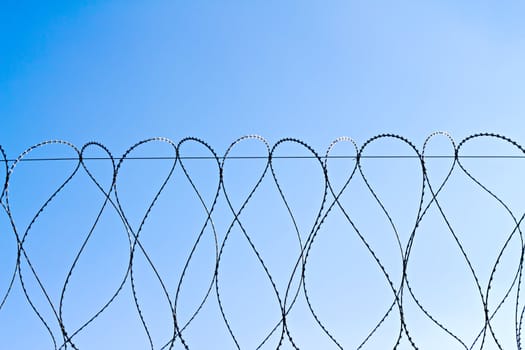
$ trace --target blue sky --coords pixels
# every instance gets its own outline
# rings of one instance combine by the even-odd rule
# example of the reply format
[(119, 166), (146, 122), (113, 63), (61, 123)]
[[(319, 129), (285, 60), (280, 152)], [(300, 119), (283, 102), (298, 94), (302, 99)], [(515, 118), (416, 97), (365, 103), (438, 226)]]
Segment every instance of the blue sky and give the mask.
[[(517, 1), (280, 1), (226, 2), (184, 1), (3, 1), (0, 6), (0, 143), (12, 159), (29, 146), (45, 140), (64, 139), (80, 147), (89, 140), (104, 143), (116, 157), (138, 140), (161, 136), (177, 141), (188, 135), (204, 139), (221, 155), (232, 141), (245, 134), (260, 134), (272, 144), (283, 137), (301, 138), (322, 154), (332, 140), (345, 134), (360, 143), (382, 132), (397, 133), (414, 141), (418, 148), (432, 131), (447, 130), (457, 141), (480, 130), (504, 134), (518, 141), (524, 141), (525, 89), (525, 5)], [(103, 197), (82, 171), (63, 198), (42, 218), (34, 232), (54, 232), (51, 240), (35, 234), (28, 244), (51, 280), (63, 281), (64, 276), (52, 270), (61, 264), (65, 248), (80, 243), (67, 233), (83, 226), (85, 234)], [(337, 313), (340, 305), (373, 318), (385, 310), (365, 297), (374, 291), (378, 298), (391, 295), (380, 275), (377, 280), (352, 269), (364, 288), (354, 291), (366, 301), (341, 303), (352, 283), (349, 279), (331, 293), (319, 287), (327, 270), (346, 274), (344, 259), (366, 259), (366, 252), (340, 249), (359, 243), (341, 233), (332, 240), (320, 240), (312, 275), (312, 293), (321, 299), (338, 300), (325, 305), (324, 315), (350, 345), (357, 339)], [(260, 268), (235, 225), (230, 250), (225, 252), (225, 298), (235, 314), (242, 344), (253, 344), (252, 329), (265, 329), (273, 322), (264, 302), (254, 306), (250, 299), (238, 297), (245, 291), (276, 302), (268, 283), (257, 284)], [(150, 235), (161, 227), (184, 228), (195, 233), (204, 222), (203, 211), (179, 167), (173, 182), (183, 187), (170, 186), (153, 215), (145, 243), (169, 276), (171, 250), (169, 234), (162, 238)], [(449, 285), (447, 291), (456, 297), (465, 291), (460, 282), (466, 275), (452, 273), (455, 259), (446, 255), (452, 243), (435, 237), (413, 255), (423, 267), (413, 272), (420, 277), (432, 270), (435, 283), (420, 286), (461, 332), (470, 336), (474, 330), (461, 329), (478, 310), (466, 308), (460, 317), (452, 311), (458, 305), (466, 305), (473, 291), (448, 310), (438, 299), (443, 285)], [(492, 218), (501, 208), (460, 171), (443, 196), (459, 230), (477, 233), (512, 227), (507, 214)], [(412, 223), (402, 213), (415, 213), (419, 183), (417, 163), (403, 169), (391, 161), (370, 166), (371, 176), (405, 233)], [(86, 348), (148, 348), (133, 306), (125, 302), (131, 297), (129, 283), (113, 312), (122, 316), (103, 320), (78, 341)], [(22, 222), (27, 222), (40, 203), (74, 163), (52, 167), (22, 164), (12, 184), (13, 207)], [(282, 179), (293, 198), (302, 231), (312, 225), (322, 191), (318, 164), (311, 160), (300, 166), (277, 161)], [(12, 327), (4, 335), (9, 348), (52, 348), (40, 322), (17, 293), (0, 313), (0, 323)], [(140, 203), (126, 208), (137, 226), (146, 204), (171, 164), (154, 165), (124, 163), (122, 190), (125, 203)], [(254, 230), (294, 233), (271, 178), (267, 177), (242, 218)], [(520, 190), (507, 185), (519, 182), (521, 168), (515, 164), (471, 160), (471, 165), (520, 213)], [(101, 236), (90, 252), (93, 261), (126, 256), (124, 230), (112, 209), (97, 230), (116, 232)], [(211, 330), (207, 337), (190, 328), (194, 349), (230, 348), (233, 344), (212, 305), (196, 328)], [(81, 296), (88, 284), (102, 289), (94, 295), (108, 295), (126, 266), (116, 264), (107, 272), (107, 266), (96, 263), (82, 267), (86, 278), (70, 288)], [(155, 281), (143, 260), (143, 298), (151, 303), (146, 308), (157, 339), (166, 339), (162, 323), (167, 319), (157, 301), (163, 297)], [(238, 208), (265, 162), (253, 166), (233, 163), (229, 187)], [(369, 195), (357, 206), (348, 192), (345, 199), (367, 231), (389, 229), (384, 217), (378, 222), (370, 210), (382, 215)], [(300, 344), (311, 349), (334, 345), (315, 333), (309, 313), (292, 316)], [(277, 248), (272, 237), (258, 239), (272, 266), (290, 266), (294, 258), (285, 256), (295, 241), (284, 234)], [(208, 203), (212, 202), (218, 171), (212, 161), (202, 165), (191, 164)], [(210, 230), (195, 265), (195, 276), (208, 273), (214, 252)], [(370, 154), (410, 153), (408, 146), (388, 140), (370, 145)], [(517, 152), (508, 145), (497, 146), (483, 139), (466, 146), (465, 152)], [(341, 232), (352, 229), (339, 210), (326, 222), (326, 232)], [(421, 232), (447, 231), (435, 206)], [(60, 144), (36, 151), (39, 156), (75, 155), (74, 151)], [(421, 325), (423, 349), (429, 349), (444, 338)], [(147, 145), (137, 155), (173, 154), (169, 145)], [(193, 306), (193, 290), (207, 290), (203, 279), (190, 280), (184, 299)], [(224, 200), (218, 210), (218, 225), (224, 230), (233, 220)], [(502, 242), (481, 242), (471, 235), (483, 266), (483, 255)], [(264, 152), (263, 145), (253, 142), (233, 150), (239, 154)], [(309, 154), (298, 145), (286, 144), (275, 152), (283, 154)], [(427, 253), (441, 249), (451, 264), (434, 264)], [(210, 155), (209, 149), (188, 141), (186, 154)], [(109, 183), (110, 163), (94, 166), (95, 171)], [(16, 346), (27, 323), (35, 336)], [(435, 154), (446, 153), (450, 146), (442, 139), (436, 142)], [(384, 260), (397, 258), (385, 242)], [(437, 179), (444, 174), (444, 165), (435, 159)], [(80, 196), (89, 213), (74, 209)], [(367, 193), (363, 183), (355, 182), (356, 194)], [(74, 305), (70, 318), (82, 314), (82, 306)], [(282, 288), (289, 269), (283, 268), (279, 277)], [(248, 323), (242, 310), (254, 307)], [(344, 174), (352, 166), (333, 165)], [(102, 272), (109, 276), (106, 284), (98, 281)], [(192, 241), (188, 240), (179, 251), (186, 251)], [(254, 281), (238, 286), (236, 280)], [(271, 219), (261, 220), (261, 210)], [(38, 168), (40, 182), (33, 181)], [(0, 224), (8, 230), (5, 216)], [(384, 336), (389, 347), (392, 337)], [(104, 154), (93, 148), (93, 155)]]
[(259, 133), (273, 140), (285, 136), (297, 136), (324, 147), (334, 137), (345, 134), (362, 140), (379, 132), (397, 132), (423, 141), (425, 134), (445, 128), (458, 138), (473, 131), (486, 130), (515, 135), (516, 124), (521, 120), (523, 87), (524, 29), (521, 20), (524, 9), (517, 1), (497, 5), (490, 2), (426, 2), (404, 1), (393, 4), (378, 1), (358, 2), (336, 1), (328, 5), (323, 2), (226, 3), (141, 1), (57, 2), (46, 4), (9, 1), (3, 5), (1, 27), (2, 53), (0, 57), (1, 113), (5, 122), (2, 131), (2, 139), (24, 136), (23, 146), (49, 138), (62, 138), (82, 142), (94, 139), (117, 144), (122, 149), (133, 140), (160, 135), (176, 138), (191, 135), (206, 137), (221, 129), (221, 147), (245, 133)]

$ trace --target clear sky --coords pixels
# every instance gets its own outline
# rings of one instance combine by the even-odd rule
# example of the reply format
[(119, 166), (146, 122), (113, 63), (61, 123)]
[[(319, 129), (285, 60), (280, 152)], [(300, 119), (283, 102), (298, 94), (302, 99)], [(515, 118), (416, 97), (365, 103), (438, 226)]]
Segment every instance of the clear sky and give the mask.
[[(102, 142), (117, 157), (137, 141), (161, 135), (177, 142), (188, 135), (206, 140), (221, 156), (232, 141), (245, 134), (259, 134), (273, 143), (284, 137), (301, 138), (322, 154), (335, 137), (350, 136), (360, 145), (370, 137), (384, 132), (401, 134), (420, 147), (431, 131), (446, 130), (457, 140), (479, 131), (495, 132), (525, 143), (523, 120), (525, 113), (525, 4), (519, 1), (224, 1), (2, 1), (0, 7), (0, 143), (12, 159), (38, 141), (64, 139), (79, 147), (90, 141)], [(311, 294), (322, 307), (320, 313), (346, 349), (355, 347), (392, 300), (392, 294), (379, 270), (360, 243), (340, 210), (333, 210), (321, 232), (335, 232), (333, 239), (326, 233), (312, 252)], [(430, 232), (414, 252), (414, 284), (455, 331), (471, 341), (480, 327), (479, 304), (467, 271), (454, 269), (462, 260), (435, 205), (419, 232)], [(61, 286), (77, 247), (91, 226), (104, 198), (81, 168), (63, 196), (41, 216), (26, 243), (49, 285)], [(277, 300), (237, 224), (232, 231), (232, 243), (225, 248), (223, 283), (225, 304), (242, 348), (251, 350), (274, 321)], [(185, 255), (207, 217), (179, 166), (145, 228), (144, 246), (153, 252), (174, 296), (181, 265), (171, 277), (174, 260)], [(127, 239), (114, 209), (109, 208), (95, 231), (97, 238), (71, 285), (64, 313), (77, 326), (115, 290), (126, 269)], [(508, 214), (459, 169), (443, 196), (455, 225), (470, 235), (484, 285), (494, 256), (512, 225)], [(257, 242), (276, 271), (278, 288), (282, 292), (295, 257), (286, 254), (296, 248), (295, 232), (271, 177), (266, 177), (243, 216), (247, 227), (268, 233)], [(147, 349), (149, 345), (134, 307), (129, 278), (121, 294), (102, 319), (78, 334), (80, 349)], [(406, 168), (391, 160), (378, 163), (368, 160), (370, 175), (406, 238), (416, 214), (421, 177), (415, 159)], [(76, 164), (25, 164), (13, 176), (10, 200), (21, 227), (26, 227), (42, 202)], [(53, 349), (50, 337), (24, 299), (19, 285), (0, 312), (0, 347), (8, 349)], [(291, 195), (301, 232), (311, 227), (322, 196), (322, 174), (315, 160), (280, 162), (277, 170)], [(170, 162), (133, 164), (123, 164), (122, 200), (135, 229), (169, 168)], [(144, 312), (158, 350), (169, 338), (169, 315), (158, 283), (141, 254), (137, 261), (137, 288), (145, 301)], [(525, 208), (519, 200), (520, 169), (515, 163), (472, 160), (469, 164), (497, 189), (519, 217)], [(190, 349), (235, 349), (213, 302), (187, 331)], [(212, 233), (209, 226), (181, 298), (183, 318), (187, 316), (211, 282), (200, 277), (209, 275), (215, 261)], [(354, 185), (355, 197), (346, 192), (343, 198), (365, 232), (393, 232), (362, 181)], [(264, 167), (264, 160), (238, 164), (231, 160), (225, 170), (234, 208), (238, 209)], [(337, 349), (318, 328), (302, 300), (290, 326), (301, 349)], [(422, 349), (463, 348), (410, 309), (416, 339)], [(209, 161), (192, 165), (207, 206), (212, 203), (218, 180), (217, 166)], [(464, 152), (517, 154), (517, 150), (501, 142), (479, 139), (466, 146)], [(372, 154), (414, 154), (412, 149), (396, 140), (381, 140), (366, 150)], [(368, 349), (391, 347), (397, 326), (395, 317)], [(222, 195), (216, 220), (222, 236), (233, 218)], [(135, 155), (173, 155), (169, 144), (147, 145), (136, 151)], [(35, 156), (76, 156), (65, 145), (53, 145), (31, 154)], [(384, 246), (383, 258), (394, 266), (399, 253), (380, 236), (369, 238)], [(264, 146), (252, 140), (231, 151), (235, 154), (264, 154)], [(2, 248), (14, 245), (6, 216), (1, 213)], [(211, 155), (204, 146), (191, 141), (182, 146), (186, 155)], [(3, 258), (0, 294), (9, 281), (13, 255)], [(107, 188), (110, 181), (110, 163), (97, 163), (93, 168)], [(275, 153), (309, 155), (299, 144), (283, 144)], [(341, 184), (352, 163), (333, 164)], [(444, 138), (436, 138), (434, 154), (451, 152)], [(436, 181), (446, 173), (444, 161), (434, 160)], [(34, 294), (44, 314), (53, 317), (41, 295)], [(512, 332), (502, 340), (505, 349), (516, 347)], [(173, 232), (192, 231), (192, 239), (175, 239)], [(494, 242), (486, 238), (502, 227), (505, 231)], [(60, 288), (52, 289), (52, 300), (60, 300)], [(352, 147), (338, 146), (338, 153), (352, 152)], [(92, 147), (89, 154), (103, 156), (103, 151)]]

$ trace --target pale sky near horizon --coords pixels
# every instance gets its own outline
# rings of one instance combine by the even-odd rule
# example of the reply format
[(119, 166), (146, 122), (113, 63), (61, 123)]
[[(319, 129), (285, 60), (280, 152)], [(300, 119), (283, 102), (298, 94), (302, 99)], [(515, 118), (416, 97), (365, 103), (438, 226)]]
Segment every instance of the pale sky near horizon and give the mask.
[[(242, 135), (259, 134), (272, 144), (284, 137), (300, 138), (323, 154), (331, 141), (340, 136), (353, 137), (359, 145), (379, 133), (395, 133), (409, 138), (420, 149), (429, 133), (444, 129), (457, 140), (478, 132), (495, 132), (525, 144), (524, 122), (525, 110), (525, 4), (518, 1), (252, 1), (162, 1), (158, 0), (58, 1), (43, 2), (3, 0), (0, 6), (0, 142), (11, 160), (31, 145), (46, 140), (66, 140), (79, 147), (90, 141), (101, 141), (117, 157), (138, 140), (161, 136), (177, 142), (188, 135), (204, 139), (222, 156), (229, 144)], [(328, 216), (321, 238), (334, 231), (334, 240), (319, 238), (319, 246), (312, 255), (311, 290), (316, 306), (329, 299), (320, 312), (347, 348), (353, 348), (390, 303), (391, 292), (367, 252), (347, 247), (360, 244), (356, 237), (343, 234), (352, 228), (338, 209)], [(475, 293), (465, 271), (451, 273), (462, 258), (458, 251), (449, 257), (452, 241), (431, 233), (448, 231), (434, 206), (420, 229), (435, 238), (417, 241), (413, 259), (423, 267), (414, 269), (414, 288), (421, 288), (424, 300), (444, 314), (445, 323), (469, 340), (479, 326), (479, 305), (470, 301)], [(49, 284), (64, 282), (65, 274), (53, 273), (53, 267), (74, 256), (66, 248), (80, 244), (71, 233), (81, 227), (85, 235), (103, 198), (81, 169), (64, 195), (38, 220), (27, 244), (42, 268)], [(224, 297), (243, 348), (251, 349), (274, 321), (267, 309), (276, 306), (275, 296), (256, 262), (237, 226), (233, 227), (231, 249), (225, 251)], [(483, 267), (503, 241), (482, 239), (504, 227), (504, 237), (513, 226), (503, 208), (458, 169), (442, 199), (457, 230), (470, 233), (474, 262)], [(66, 315), (76, 324), (103, 300), (90, 294), (90, 284), (108, 296), (126, 265), (107, 267), (104, 259), (126, 260), (125, 235), (115, 211), (109, 210), (97, 228), (101, 234), (91, 250), (89, 264), (81, 265), (69, 292), (86, 303), (66, 302)], [(172, 254), (186, 254), (191, 239), (178, 251), (172, 246), (181, 243), (165, 232), (162, 239), (153, 234), (159, 230), (187, 230), (194, 235), (206, 218), (179, 166), (145, 229), (145, 243), (167, 276)], [(287, 233), (258, 239), (270, 266), (290, 266), (294, 258), (285, 255), (295, 243), (293, 229), (271, 178), (266, 177), (242, 218), (253, 231)], [(416, 161), (386, 160), (381, 164), (366, 159), (371, 178), (405, 235), (415, 216), (421, 176)], [(80, 349), (148, 349), (148, 343), (132, 303), (129, 281), (111, 314), (121, 316), (98, 321), (79, 335)], [(12, 349), (53, 349), (49, 336), (22, 296), (20, 286), (0, 312), (0, 347)], [(24, 163), (13, 177), (10, 200), (22, 227), (27, 224), (41, 202), (73, 162), (54, 166)], [(307, 231), (319, 206), (323, 178), (315, 161), (300, 165), (278, 159), (278, 173), (296, 206), (299, 229)], [(137, 224), (169, 164), (123, 164), (122, 196), (133, 225)], [(493, 160), (470, 160), (466, 163), (520, 215), (524, 211), (519, 164)], [(213, 302), (187, 333), (191, 349), (226, 349), (235, 348)], [(365, 233), (391, 230), (361, 180), (343, 198)], [(150, 271), (138, 276), (156, 349), (166, 340), (166, 308), (155, 302), (163, 296)], [(210, 273), (215, 255), (209, 227), (193, 275), (180, 298), (192, 305), (180, 312), (186, 317), (210, 281), (198, 277)], [(264, 161), (233, 163), (225, 171), (235, 208), (240, 206)], [(304, 299), (291, 319), (301, 349), (334, 348), (305, 311)], [(422, 349), (440, 348), (446, 339), (449, 349), (462, 348), (426, 323), (411, 303), (408, 312)], [(202, 166), (191, 165), (210, 205), (218, 179), (216, 165), (207, 160)], [(466, 146), (464, 152), (517, 154), (517, 150), (493, 140), (479, 139)], [(404, 154), (412, 152), (408, 146), (387, 139), (370, 145), (369, 154)], [(394, 264), (398, 257), (382, 236), (371, 236), (386, 262)], [(222, 235), (233, 219), (222, 196), (216, 220)], [(396, 328), (395, 319), (384, 327), (386, 336), (367, 348), (373, 349), (392, 345)], [(75, 156), (62, 145), (35, 151), (34, 156)], [(148, 145), (136, 155), (172, 154), (169, 145)], [(235, 148), (236, 155), (265, 153), (261, 143)], [(368, 261), (367, 269), (351, 269), (347, 279), (333, 282), (349, 271), (345, 261)], [(299, 145), (282, 145), (277, 154), (307, 155)], [(186, 155), (210, 155), (203, 146), (187, 142)], [(441, 138), (429, 152), (439, 154), (450, 152), (450, 146)], [(280, 292), (290, 270), (284, 267), (276, 276)], [(95, 169), (108, 185), (109, 162)], [(350, 163), (345, 168), (332, 164), (340, 184)], [(235, 290), (255, 294), (259, 304), (236, 294)], [(511, 276), (512, 262), (503, 259), (504, 278)], [(437, 180), (445, 174), (443, 163), (435, 159)], [(511, 334), (505, 334), (504, 349), (516, 346)], [(2, 212), (0, 229), (9, 232), (8, 220)], [(322, 279), (328, 275), (335, 287), (329, 291)], [(4, 235), (0, 245), (13, 246), (13, 240)], [(173, 291), (177, 277), (165, 277)], [(344, 301), (345, 292), (355, 293), (356, 299)], [(365, 276), (363, 271), (374, 271), (378, 280)], [(485, 285), (489, 277), (486, 269), (480, 274)], [(140, 187), (151, 176), (153, 186)], [(53, 232), (50, 240), (37, 232)], [(79, 202), (90, 210), (75, 210)], [(12, 254), (0, 263), (10, 265)], [(8, 278), (0, 280), (0, 294)]]

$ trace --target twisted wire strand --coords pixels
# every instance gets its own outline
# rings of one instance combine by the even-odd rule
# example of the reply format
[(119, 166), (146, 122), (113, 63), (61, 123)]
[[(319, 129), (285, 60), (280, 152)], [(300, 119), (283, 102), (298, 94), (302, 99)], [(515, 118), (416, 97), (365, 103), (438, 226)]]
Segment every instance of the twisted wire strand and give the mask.
[[(184, 325), (179, 329), (177, 318), (177, 309), (180, 292), (190, 263), (204, 234), (205, 230), (209, 224), (212, 230), (215, 250), (215, 261), (218, 261), (219, 251), (219, 247), (217, 231), (212, 215), (217, 203), (220, 194), (221, 186), (221, 165), (218, 157), (215, 151), (209, 144), (202, 140), (190, 137), (180, 141), (177, 146), (177, 156), (182, 170), (204, 209), (206, 213), (206, 219), (185, 262), (177, 287), (175, 295), (173, 313), (175, 328), (176, 332), (169, 348), (173, 348), (177, 335), (185, 349), (190, 349), (182, 335), (182, 333), (198, 315), (207, 301), (212, 291), (215, 280), (215, 269), (205, 295), (197, 308)], [(195, 142), (205, 147), (213, 155), (218, 171), (218, 182), (211, 206), (208, 208), (202, 195), (195, 184), (184, 164), (183, 157), (180, 156), (180, 149), (183, 144), (189, 142)]]
[[(160, 196), (174, 172), (178, 160), (175, 158), (172, 165), (169, 169), (168, 173), (164, 178), (158, 190), (156, 191), (152, 200), (148, 205), (145, 213), (136, 229), (133, 229), (127, 218), (125, 221), (129, 231), (133, 235), (130, 264), (130, 282), (135, 306), (151, 349), (155, 349), (150, 330), (144, 317), (139, 298), (137, 293), (136, 284), (134, 276), (134, 264), (135, 254), (137, 247), (144, 257), (159, 283), (170, 309), (173, 315), (173, 304), (170, 297), (169, 292), (158, 270), (144, 247), (140, 241), (139, 236), (151, 212)], [(133, 151), (142, 145), (154, 142), (159, 142), (166, 143), (171, 146), (176, 155), (177, 145), (172, 141), (163, 137), (157, 137), (148, 139), (138, 142), (127, 149), (116, 167), (117, 177), (123, 163), (128, 155)], [(114, 192), (119, 209), (124, 214), (121, 202), (118, 197), (117, 184), (115, 181)], [(176, 333), (177, 326), (174, 319), (174, 333)]]
[[(124, 229), (126, 229), (124, 216), (111, 197), (117, 179), (116, 164), (110, 151), (103, 144), (96, 142), (88, 142), (81, 148), (81, 163), (84, 170), (89, 178), (104, 196), (104, 201), (95, 219), (93, 224), (79, 250), (70, 268), (62, 289), (60, 300), (59, 312), (62, 318), (62, 312), (65, 296), (69, 281), (78, 262), (81, 256), (100, 220), (103, 213), (106, 209), (108, 203), (114, 209), (123, 225)], [(104, 189), (89, 168), (85, 162), (84, 152), (89, 148), (97, 147), (107, 154), (112, 166), (112, 178), (108, 189)], [(100, 309), (96, 312), (83, 324), (68, 336), (65, 326), (62, 331), (66, 337), (65, 342), (60, 346), (59, 350), (67, 347), (67, 344), (74, 346), (70, 339), (76, 336), (93, 322), (111, 305), (122, 291), (126, 282), (130, 271), (131, 257), (131, 239), (128, 231), (126, 231), (127, 237), (129, 244), (129, 255), (130, 259), (127, 265), (125, 273), (121, 281), (115, 291), (106, 302), (102, 305)]]
[[(455, 156), (451, 165), (442, 182), (441, 182), (435, 191), (428, 176), (428, 172), (426, 166), (423, 168), (425, 181), (429, 190), (431, 197), (427, 205), (420, 216), (418, 224), (422, 221), (423, 217), (432, 206), (433, 203), (439, 207), (439, 205), (437, 197), (449, 181), (456, 165), (457, 158)], [(427, 310), (416, 295), (410, 284), (407, 272), (406, 281), (406, 287), (411, 297), (419, 308), (424, 314), (429, 319), (446, 333), (458, 342), (463, 348), (468, 349), (468, 347), (463, 340), (462, 340)], [(437, 131), (429, 135), (424, 142), (421, 153), (424, 163), (426, 162), (427, 156), (425, 152), (429, 142), (437, 136), (443, 136), (448, 139), (455, 153), (456, 147), (454, 139), (446, 132)]]
[[(33, 311), (41, 321), (48, 333), (55, 349), (57, 349), (57, 336), (53, 334), (49, 322), (45, 320), (43, 316), (34, 303), (26, 286), (23, 275), (21, 263), (23, 258), (30, 270), (31, 274), (35, 279), (41, 292), (44, 296), (54, 315), (62, 331), (64, 328), (61, 319), (53, 302), (48, 292), (30, 260), (28, 254), (24, 248), (24, 244), (33, 226), (39, 217), (51, 202), (65, 187), (73, 178), (80, 167), (80, 162), (79, 160), (73, 170), (54, 192), (49, 196), (41, 206), (21, 235), (17, 229), (11, 210), (9, 199), (9, 181), (5, 187), (5, 207), (14, 233), (18, 244), (17, 264), (17, 271), (19, 278), (20, 286), (22, 287), (23, 293), (28, 303)], [(52, 140), (39, 143), (23, 151), (9, 169), (9, 173), (8, 178), (11, 179), (15, 168), (26, 155), (35, 150), (44, 146), (54, 144), (62, 144), (74, 150), (78, 155), (78, 159), (80, 159), (80, 151), (72, 144), (66, 141), (60, 140)], [(63, 332), (62, 336), (65, 342), (66, 336)]]
[[(331, 193), (334, 198), (334, 200), (325, 214), (324, 220), (335, 204), (340, 209), (346, 220), (352, 227), (352, 228), (377, 264), (387, 280), (392, 285), (386, 268), (354, 222), (340, 201), (340, 198), (343, 194), (359, 169), (359, 160), (363, 158), (360, 155), (360, 151), (356, 142), (347, 137), (343, 137), (337, 139), (331, 143), (327, 150), (325, 158), (325, 167), (327, 167), (328, 156), (337, 143), (346, 141), (352, 143), (356, 153), (355, 157), (356, 161), (355, 165), (340, 191), (336, 195), (329, 178), (328, 181), (328, 185)], [(385, 321), (396, 304), (394, 301), (379, 321), (370, 331), (356, 349), (360, 349), (367, 344), (367, 343), (382, 325), (384, 321)], [(311, 243), (309, 248), (311, 250)]]
[(354, 147), (357, 156), (358, 153), (358, 146), (353, 139), (346, 137), (341, 137), (334, 140), (328, 147), (322, 164), (325, 177), (325, 194), (328, 189), (334, 198), (334, 201), (328, 206), (326, 210), (312, 234), (311, 239), (307, 242), (305, 256), (303, 262), (302, 276), (303, 288), (308, 307), (314, 318), (317, 323), (330, 339), (339, 349), (343, 349), (342, 345), (336, 339), (334, 335), (329, 331), (315, 311), (308, 295), (306, 283), (306, 267), (308, 258), (314, 242), (319, 232), (322, 225), (327, 217), (350, 182), (357, 171), (357, 161), (348, 178), (337, 195), (335, 193), (329, 179), (328, 174), (327, 161), (330, 153), (337, 144), (341, 142), (350, 142)]
[[(287, 300), (290, 293), (293, 280), (299, 266), (301, 267), (301, 273), (299, 285), (289, 307), (290, 308), (296, 303), (301, 287), (307, 304), (314, 318), (324, 332), (337, 346), (337, 342), (319, 319), (311, 307), (307, 291), (304, 284), (305, 274), (305, 266), (306, 262), (305, 249), (320, 225), (319, 224), (326, 201), (328, 190), (326, 169), (320, 157), (314, 149), (304, 141), (292, 138), (286, 138), (278, 141), (273, 147), (270, 155), (270, 159), (279, 145), (286, 143), (290, 143), (297, 144), (305, 149), (312, 154), (316, 161), (315, 163), (320, 166), (323, 174), (323, 193), (319, 209), (317, 212), (313, 225), (304, 242), (302, 241), (300, 231), (297, 224), (297, 220), (290, 206), (282, 188), (278, 180), (276, 172), (272, 161), (270, 164), (271, 171), (274, 182), (276, 186), (293, 224), (295, 233), (299, 243), (300, 253), (292, 271), (285, 293), (285, 301)], [(290, 311), (286, 309), (286, 303), (281, 310), (286, 311), (283, 315), (283, 328), (290, 343), (295, 349), (299, 349), (290, 332), (286, 322), (286, 316)]]
[[(2, 157), (4, 164), (4, 168), (5, 174), (4, 183), (2, 187), (2, 191), (0, 194), (0, 205), (6, 214), (8, 210), (4, 202), (4, 196), (7, 190), (7, 186), (9, 181), (9, 165), (6, 154), (1, 145), (0, 147), (0, 153)], [(14, 285), (16, 279), (18, 268), (17, 262), (15, 265), (13, 268), (13, 272), (9, 281), (8, 286), (5, 292), (1, 298), (0, 305), (0, 309), (1, 311)]]
[[(486, 336), (488, 330), (499, 349), (503, 349), (496, 335), (490, 322), (510, 293), (520, 275), (522, 257), (518, 266), (518, 270), (507, 292), (501, 301), (496, 307), (492, 314), (489, 313), (488, 298), (496, 270), (500, 262), (502, 256), (510, 241), (513, 237), (516, 231), (519, 232), (522, 248), (523, 246), (523, 237), (520, 229), (519, 229), (523, 216), (518, 221), (513, 213), (505, 202), (498, 196), (491, 191), (469, 172), (459, 159), (458, 164), (468, 177), (470, 178), (501, 205), (509, 214), (516, 225), (505, 241), (492, 268), (486, 290), (484, 294), (483, 302), (485, 317), (485, 325), (483, 328), (481, 346), (484, 344)], [(502, 135), (490, 133), (482, 133), (469, 136), (459, 143), (457, 150), (458, 154), (460, 149), (467, 141), (482, 137), (488, 137), (502, 140), (514, 146), (523, 153), (525, 153), (525, 149), (515, 141)], [(523, 255), (523, 247), (522, 251), (521, 255)]]
[[(253, 195), (264, 179), (269, 167), (271, 154), (268, 142), (263, 138), (257, 135), (247, 135), (236, 140), (228, 147), (221, 162), (221, 189), (228, 206), (234, 217), (233, 221), (229, 224), (219, 249), (219, 254), (217, 258), (215, 277), (216, 295), (222, 317), (228, 331), (237, 349), (240, 349), (240, 344), (235, 335), (225, 309), (220, 290), (220, 282), (219, 275), (221, 259), (224, 253), (227, 242), (235, 225), (238, 225), (244, 237), (250, 246), (265, 274), (267, 276), (278, 301), (282, 309), (282, 303), (275, 283), (260, 253), (257, 249), (247, 231), (239, 219), (240, 214), (242, 213), (250, 201)], [(268, 153), (267, 161), (262, 172), (246, 198), (242, 203), (239, 209), (235, 210), (226, 189), (224, 181), (224, 172), (225, 162), (232, 149), (245, 140), (255, 140), (261, 142)], [(261, 342), (258, 348), (264, 344), (274, 331), (273, 329)], [(280, 344), (283, 336), (281, 335)]]

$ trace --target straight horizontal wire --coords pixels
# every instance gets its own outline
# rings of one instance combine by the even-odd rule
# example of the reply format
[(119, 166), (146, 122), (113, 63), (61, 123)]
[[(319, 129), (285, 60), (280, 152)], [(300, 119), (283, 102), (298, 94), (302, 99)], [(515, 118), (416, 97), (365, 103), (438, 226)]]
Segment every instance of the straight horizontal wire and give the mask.
[[(217, 158), (210, 156), (182, 156), (178, 159), (187, 160), (205, 160), (222, 159), (242, 160), (257, 159), (268, 159), (268, 156), (237, 156), (217, 157)], [(463, 159), (469, 158), (474, 159), (525, 159), (525, 155), (464, 155), (456, 157)], [(410, 159), (419, 158), (416, 155), (362, 155), (360, 159)], [(23, 158), (18, 161), (25, 162), (59, 161), (78, 161), (79, 157), (56, 157), (54, 158)], [(127, 160), (174, 160), (178, 157), (168, 156), (152, 156), (148, 157), (126, 157)], [(272, 159), (316, 159), (316, 156), (272, 156)], [(333, 155), (335, 156), (320, 156), (321, 159), (356, 159), (358, 156), (343, 155), (339, 156)], [(448, 155), (429, 155), (424, 158), (445, 159), (452, 159), (456, 156)], [(83, 160), (109, 160), (112, 158), (106, 157), (83, 157)], [(125, 158), (121, 157), (115, 157), (114, 160), (119, 161)], [(15, 162), (17, 159), (7, 159), (7, 162)]]

